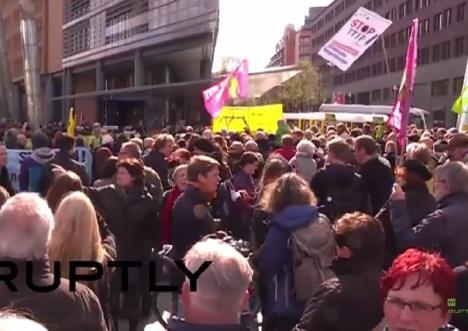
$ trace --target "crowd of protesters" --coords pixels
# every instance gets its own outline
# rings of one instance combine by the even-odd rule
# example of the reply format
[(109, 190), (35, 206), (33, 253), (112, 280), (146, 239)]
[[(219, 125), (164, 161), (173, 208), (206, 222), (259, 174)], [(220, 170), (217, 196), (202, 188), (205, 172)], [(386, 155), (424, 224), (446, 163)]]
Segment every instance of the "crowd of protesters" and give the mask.
[[(255, 282), (262, 306), (262, 330), (432, 331), (468, 329), (468, 223), (464, 214), (468, 208), (468, 135), (453, 129), (420, 130), (415, 126), (408, 127), (408, 138), (404, 147), (393, 130), (368, 124), (349, 130), (344, 124), (304, 130), (293, 129), (281, 120), (275, 135), (261, 131), (236, 133), (186, 127), (150, 135), (143, 132), (107, 132), (97, 123), (80, 128), (75, 137), (67, 135), (63, 126), (57, 125), (35, 130), (28, 126), (5, 130), (0, 152), (0, 259), (16, 263), (15, 292), (4, 278), (0, 283), (0, 330), (85, 330), (90, 331), (119, 330), (120, 320), (127, 320), (131, 331), (141, 330), (150, 317), (155, 303), (147, 285), (149, 281), (148, 263), (165, 244), (173, 245), (173, 259), (184, 261), (189, 270), (195, 271), (203, 261), (213, 261), (206, 273), (200, 275), (197, 292), (191, 292), (188, 280), (178, 274), (169, 280), (180, 287), (181, 316), (171, 316), (168, 330), (248, 330), (239, 317), (247, 308), (250, 283)], [(69, 264), (74, 261), (95, 261), (104, 266), (100, 281), (84, 281), (73, 291), (69, 290)], [(31, 149), (33, 153), (22, 161), (19, 176), (19, 192), (13, 190), (7, 168), (8, 149)], [(251, 253), (248, 259), (226, 243), (206, 237), (219, 229), (250, 243)], [(75, 158), (75, 146), (91, 148), (93, 158), (92, 174)], [(140, 261), (144, 267), (129, 269), (125, 276), (108, 266), (110, 261)], [(41, 292), (33, 289), (53, 285), (57, 273), (62, 277), (53, 291)], [(80, 272), (93, 274), (96, 268), (85, 268)], [(121, 290), (124, 283), (128, 283), (128, 291)]]

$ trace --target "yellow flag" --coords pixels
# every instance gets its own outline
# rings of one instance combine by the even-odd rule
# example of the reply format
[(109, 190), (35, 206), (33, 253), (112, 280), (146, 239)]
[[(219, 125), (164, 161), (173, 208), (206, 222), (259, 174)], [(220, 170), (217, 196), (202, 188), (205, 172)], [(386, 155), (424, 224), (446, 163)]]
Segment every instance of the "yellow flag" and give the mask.
[(77, 123), (77, 117), (76, 110), (73, 108), (75, 107), (71, 107), (69, 111), (69, 117), (68, 122), (67, 133), (69, 136), (74, 137), (75, 135)]

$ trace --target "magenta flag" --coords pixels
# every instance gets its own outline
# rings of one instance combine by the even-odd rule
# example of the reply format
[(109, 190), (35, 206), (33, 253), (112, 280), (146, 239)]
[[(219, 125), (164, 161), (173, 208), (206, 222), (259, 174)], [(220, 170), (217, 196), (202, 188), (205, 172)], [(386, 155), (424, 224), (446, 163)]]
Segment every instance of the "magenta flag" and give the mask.
[(398, 131), (398, 138), (400, 146), (404, 147), (405, 145), (407, 133), (407, 129), (409, 117), (410, 101), (413, 90), (416, 75), (418, 42), (418, 18), (413, 20), (406, 58), (406, 65), (403, 76), (398, 95), (390, 117), (387, 123)]
[(205, 107), (208, 112), (212, 118), (217, 118), (219, 115), (222, 107), (225, 105), (229, 98), (229, 92), (228, 88), (230, 79), (230, 75), (217, 84), (203, 91), (203, 95)]
[(247, 60), (243, 60), (233, 71), (229, 73), (227, 77), (217, 84), (203, 91), (203, 96), (206, 110), (212, 118), (217, 118), (220, 114), (222, 108), (230, 98), (244, 98), (248, 97), (248, 64)]

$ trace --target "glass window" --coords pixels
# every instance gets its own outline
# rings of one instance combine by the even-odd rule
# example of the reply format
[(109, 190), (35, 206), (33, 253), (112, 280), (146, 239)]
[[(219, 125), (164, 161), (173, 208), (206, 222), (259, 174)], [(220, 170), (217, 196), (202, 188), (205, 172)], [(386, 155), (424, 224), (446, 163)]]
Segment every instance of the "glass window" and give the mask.
[(465, 2), (457, 6), (457, 22), (460, 22), (464, 21), (465, 17), (466, 2), (465, 4)]
[(449, 93), (449, 80), (438, 80), (440, 81), (436, 81), (432, 82), (431, 94), (433, 97), (442, 96), (447, 96)]
[(465, 39), (464, 37), (460, 37), (455, 40), (455, 52), (454, 52), (456, 57), (458, 57), (464, 55), (464, 43)]

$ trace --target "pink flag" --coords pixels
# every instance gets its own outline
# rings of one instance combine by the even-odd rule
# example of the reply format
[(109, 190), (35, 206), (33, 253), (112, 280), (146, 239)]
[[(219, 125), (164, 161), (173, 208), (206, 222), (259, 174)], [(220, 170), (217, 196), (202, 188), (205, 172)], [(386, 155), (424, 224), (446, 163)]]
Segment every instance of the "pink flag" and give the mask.
[(407, 128), (409, 117), (410, 100), (413, 90), (415, 80), (417, 61), (417, 55), (418, 21), (418, 17), (412, 21), (412, 28), (407, 52), (406, 59), (406, 65), (396, 102), (392, 111), (392, 114), (387, 123), (394, 128), (398, 130), (398, 139), (401, 146), (404, 148), (407, 134)]
[(232, 77), (230, 83), (230, 93), (229, 93), (232, 98), (244, 98), (248, 97), (248, 63), (245, 58), (239, 65), (231, 74)]
[(230, 98), (244, 98), (248, 96), (248, 64), (247, 60), (243, 60), (236, 69), (229, 73), (227, 77), (217, 84), (203, 91), (203, 96), (206, 110), (210, 114), (212, 118), (218, 117), (222, 108)]

